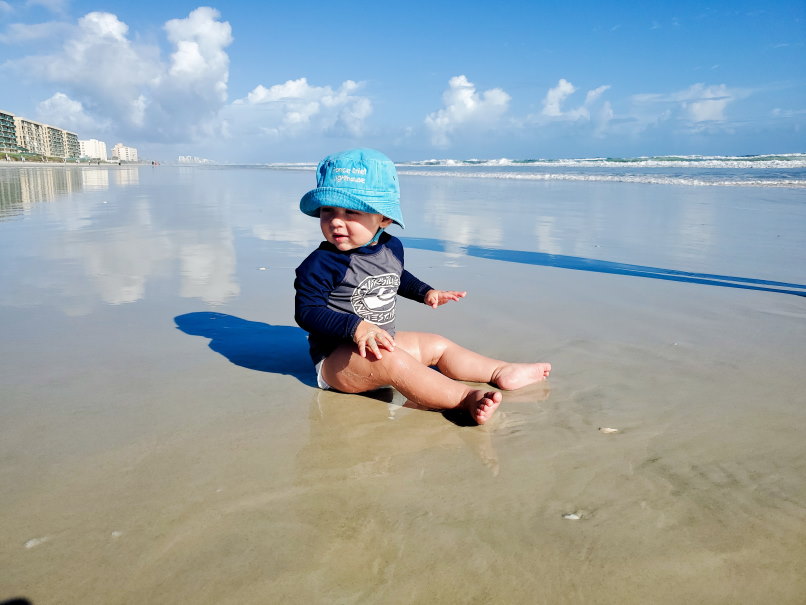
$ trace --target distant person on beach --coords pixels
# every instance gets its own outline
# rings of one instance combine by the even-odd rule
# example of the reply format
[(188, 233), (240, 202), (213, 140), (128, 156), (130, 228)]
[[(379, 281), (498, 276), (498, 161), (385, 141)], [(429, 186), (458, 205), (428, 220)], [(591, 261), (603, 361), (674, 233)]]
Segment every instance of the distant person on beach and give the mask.
[(301, 197), (300, 210), (307, 215), (318, 217), (325, 240), (296, 270), (295, 320), (309, 335), (310, 354), (315, 365), (319, 388), (357, 394), (391, 385), (419, 407), (432, 410), (464, 409), (478, 425), (488, 422), (503, 398), (500, 392), (472, 388), (458, 381), (489, 383), (503, 390), (517, 389), (549, 377), (550, 363), (511, 363), (481, 356), (437, 334), (395, 331), (395, 309), (397, 294), (434, 308), (465, 297), (467, 292), (436, 290), (404, 269), (404, 253), (401, 241), (385, 232), (393, 222), (403, 228), (397, 173), (393, 162), (381, 153), (370, 149), (356, 149), (328, 156), (317, 167), (317, 187)]

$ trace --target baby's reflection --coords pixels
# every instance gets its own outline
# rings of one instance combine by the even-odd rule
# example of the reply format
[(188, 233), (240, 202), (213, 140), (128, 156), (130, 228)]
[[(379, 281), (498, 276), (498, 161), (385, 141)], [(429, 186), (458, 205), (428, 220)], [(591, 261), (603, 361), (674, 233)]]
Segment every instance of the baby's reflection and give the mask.
[[(523, 403), (544, 401), (551, 393), (547, 382), (532, 387), (505, 393), (502, 408), (490, 424), (479, 427), (461, 409), (438, 412), (429, 411), (406, 399), (391, 387), (356, 395), (327, 390), (318, 390), (310, 408), (311, 443), (305, 450), (306, 465), (332, 467), (337, 460), (338, 466), (345, 474), (345, 479), (388, 474), (395, 465), (427, 451), (438, 449), (467, 447), (493, 476), (498, 476), (500, 465), (493, 439), (498, 429), (507, 428), (517, 417), (506, 410), (506, 403)], [(311, 458), (328, 458), (316, 461)]]

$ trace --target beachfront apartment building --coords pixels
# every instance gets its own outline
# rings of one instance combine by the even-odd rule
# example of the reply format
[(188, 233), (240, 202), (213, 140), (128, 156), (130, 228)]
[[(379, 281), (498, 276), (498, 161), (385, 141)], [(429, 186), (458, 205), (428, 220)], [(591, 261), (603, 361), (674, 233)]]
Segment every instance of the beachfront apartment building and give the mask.
[(80, 156), (83, 158), (87, 158), (101, 160), (107, 160), (107, 147), (105, 142), (94, 139), (90, 139), (88, 140), (79, 140), (80, 152)]
[(57, 157), (70, 158), (78, 158), (80, 155), (80, 147), (78, 137), (76, 133), (58, 129), (54, 130), (60, 130), (62, 135), (65, 155)]
[(10, 152), (15, 153), (21, 151), (17, 143), (16, 128), (14, 118), (14, 114), (6, 111), (0, 110), (0, 152)]
[(46, 126), (42, 124), (23, 118), (15, 116), (15, 123), (17, 140), (17, 144), (28, 152), (42, 155), (46, 155), (49, 146), (46, 141)]
[(112, 157), (121, 161), (134, 162), (138, 162), (138, 153), (136, 148), (126, 146), (121, 143), (117, 143), (112, 150)]
[(80, 152), (77, 134), (59, 128), (24, 118), (7, 111), (0, 111), (0, 152), (27, 153), (39, 154), (44, 156), (64, 158), (78, 158)]
[(15, 124), (17, 145), (25, 151), (46, 156), (64, 158), (78, 158), (80, 153), (77, 134), (62, 129), (21, 117), (15, 115), (14, 120)]

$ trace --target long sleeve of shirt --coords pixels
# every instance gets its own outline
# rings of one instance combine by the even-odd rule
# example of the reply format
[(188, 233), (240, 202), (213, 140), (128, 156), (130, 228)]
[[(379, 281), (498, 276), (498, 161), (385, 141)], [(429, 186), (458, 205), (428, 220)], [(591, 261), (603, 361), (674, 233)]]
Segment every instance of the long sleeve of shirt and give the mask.
[(310, 257), (297, 270), (297, 276), (295, 280), (295, 319), (300, 327), (310, 333), (342, 339), (351, 339), (361, 319), (358, 315), (337, 310), (328, 306), (328, 297), (342, 279), (348, 266), (322, 255)]

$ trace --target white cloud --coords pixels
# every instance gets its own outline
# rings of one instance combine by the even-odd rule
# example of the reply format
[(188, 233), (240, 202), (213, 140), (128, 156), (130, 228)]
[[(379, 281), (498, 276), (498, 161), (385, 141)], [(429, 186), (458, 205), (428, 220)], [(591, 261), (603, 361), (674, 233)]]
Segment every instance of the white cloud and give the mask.
[(431, 140), (434, 145), (444, 147), (449, 145), (453, 134), (458, 128), (475, 127), (488, 127), (494, 124), (508, 109), (509, 102), (511, 98), (506, 92), (499, 88), (490, 89), (479, 95), (474, 84), (463, 75), (453, 77), (449, 81), (449, 88), (443, 92), (444, 107), (426, 117), (425, 124), (431, 132)]
[(689, 122), (695, 125), (700, 124), (724, 122), (727, 118), (726, 113), (728, 106), (733, 102), (749, 95), (749, 91), (738, 89), (730, 89), (725, 84), (713, 85), (706, 85), (698, 82), (683, 90), (670, 93), (652, 93), (635, 95), (632, 99), (636, 112), (641, 120), (645, 122), (649, 119), (653, 121), (662, 121), (668, 119), (677, 119)]
[(126, 37), (128, 26), (109, 13), (93, 12), (81, 18), (73, 32), (64, 43), (61, 52), (48, 56), (33, 56), (23, 60), (23, 66), (28, 68), (32, 74), (50, 82), (59, 84), (97, 113), (131, 126), (141, 126), (143, 119), (142, 96), (145, 89), (158, 77), (160, 67), (155, 53), (135, 47)]
[(372, 112), (372, 104), (369, 98), (357, 95), (363, 84), (348, 80), (335, 89), (329, 86), (311, 86), (305, 77), (268, 87), (259, 84), (244, 98), (235, 101), (229, 109), (233, 121), (242, 124), (242, 128), (248, 128), (250, 124), (258, 127), (266, 134), (278, 137), (297, 136), (307, 133), (320, 133), (337, 135), (358, 136), (364, 133), (366, 120)]
[(129, 27), (110, 12), (90, 12), (70, 28), (59, 51), (49, 55), (34, 55), (8, 63), (26, 77), (31, 77), (59, 86), (73, 99), (81, 103), (84, 112), (102, 123), (114, 125), (120, 134), (143, 139), (187, 140), (211, 130), (211, 121), (226, 101), (229, 58), (224, 49), (232, 41), (230, 24), (218, 20), (219, 12), (203, 6), (193, 11), (185, 18), (168, 21), (165, 25), (168, 40), (176, 47), (168, 62), (162, 61), (158, 46), (135, 43), (129, 38)]
[(0, 13), (9, 13), (13, 11), (13, 9), (9, 3), (4, 0), (0, 0)]
[[(158, 125), (165, 139), (172, 140), (213, 134), (218, 128), (217, 114), (227, 101), (227, 85), (229, 74), (229, 56), (224, 50), (233, 41), (230, 23), (218, 21), (219, 14), (214, 8), (202, 7), (191, 12), (187, 18), (170, 20), (164, 25), (168, 38), (176, 48), (165, 71), (161, 73), (153, 88), (153, 108), (150, 112), (149, 123)], [(184, 118), (176, 124), (176, 115), (180, 115)]]
[(217, 21), (219, 14), (216, 10), (206, 7), (195, 9), (186, 19), (174, 19), (167, 22), (165, 27), (169, 40), (176, 45), (177, 50), (172, 55), (168, 75), (177, 87), (191, 86), (195, 88), (197, 93), (206, 94), (211, 91), (220, 103), (226, 100), (229, 58), (224, 50), (233, 40), (229, 23)]
[(560, 79), (557, 86), (548, 91), (544, 100), (542, 114), (551, 117), (559, 117), (563, 115), (561, 107), (564, 100), (577, 90), (571, 83), (564, 79)]
[(81, 132), (93, 131), (98, 127), (95, 120), (85, 112), (81, 103), (70, 98), (63, 93), (57, 92), (53, 96), (37, 105), (36, 114), (38, 119), (45, 123), (57, 126), (76, 133)]
[[(571, 82), (561, 78), (557, 85), (548, 91), (543, 101), (543, 109), (540, 115), (545, 118), (568, 120), (590, 120), (594, 105), (611, 86), (603, 85), (587, 92), (584, 103), (579, 107), (564, 111), (562, 106), (565, 101), (578, 90)], [(607, 113), (599, 112), (600, 117)]]
[(723, 121), (725, 117), (725, 111), (729, 103), (734, 99), (724, 84), (716, 86), (706, 86), (702, 84), (695, 84), (687, 90), (681, 104), (693, 122), (714, 121)]
[(604, 92), (605, 92), (611, 87), (607, 85), (604, 85), (590, 91), (586, 95), (585, 106), (590, 106), (598, 100)]
[(610, 102), (605, 101), (602, 105), (598, 112), (598, 114), (595, 119), (596, 127), (594, 131), (594, 136), (601, 137), (605, 136), (611, 121), (615, 118), (615, 113)]

